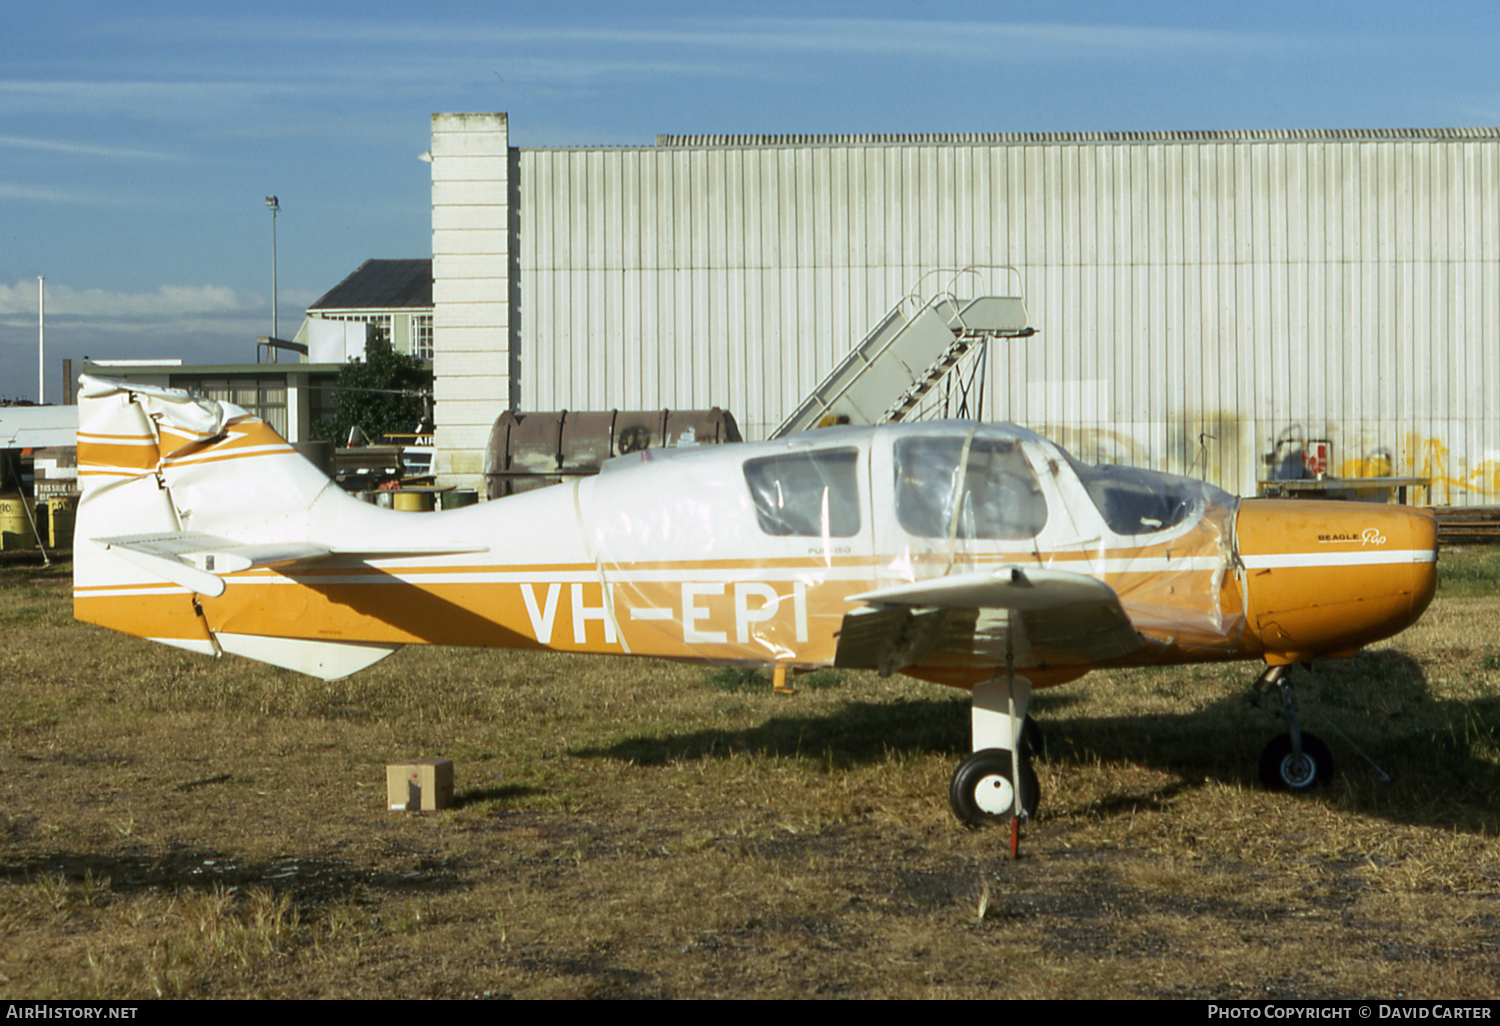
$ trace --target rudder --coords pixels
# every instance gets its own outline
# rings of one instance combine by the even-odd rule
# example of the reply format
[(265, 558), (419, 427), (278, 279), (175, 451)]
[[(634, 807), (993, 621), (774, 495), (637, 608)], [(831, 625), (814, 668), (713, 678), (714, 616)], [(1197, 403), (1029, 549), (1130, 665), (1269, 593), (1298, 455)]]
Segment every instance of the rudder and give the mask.
[(219, 650), (189, 589), (112, 552), (106, 540), (186, 534), (231, 535), (249, 528), (266, 540), (297, 540), (306, 536), (307, 513), (313, 502), (332, 483), (262, 421), (236, 405), (193, 396), (185, 391), (84, 375), (81, 380), (78, 438), (78, 473), (82, 492), (77, 509), (74, 560), (74, 612), (77, 619), (211, 655)]

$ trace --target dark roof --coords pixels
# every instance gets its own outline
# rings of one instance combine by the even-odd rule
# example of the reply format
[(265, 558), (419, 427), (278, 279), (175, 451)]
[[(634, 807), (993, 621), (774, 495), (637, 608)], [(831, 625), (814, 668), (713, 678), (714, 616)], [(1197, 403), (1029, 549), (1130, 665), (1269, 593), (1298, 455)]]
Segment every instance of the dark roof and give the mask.
[(429, 308), (433, 307), (432, 290), (432, 259), (369, 259), (336, 286), (312, 304), (308, 310), (363, 310), (397, 308)]

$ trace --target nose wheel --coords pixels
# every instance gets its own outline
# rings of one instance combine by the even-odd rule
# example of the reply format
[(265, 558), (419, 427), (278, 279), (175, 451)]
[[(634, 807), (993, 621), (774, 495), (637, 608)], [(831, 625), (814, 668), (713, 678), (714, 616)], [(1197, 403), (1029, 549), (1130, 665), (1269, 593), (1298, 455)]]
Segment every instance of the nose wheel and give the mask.
[(1264, 787), (1274, 791), (1303, 791), (1326, 784), (1333, 775), (1333, 759), (1327, 745), (1317, 737), (1301, 731), (1288, 679), (1290, 666), (1268, 667), (1256, 686), (1261, 691), (1279, 690), (1283, 705), (1279, 714), (1288, 724), (1288, 733), (1273, 738), (1263, 751), (1259, 763), (1259, 774)]
[(1300, 754), (1296, 752), (1292, 734), (1277, 735), (1266, 747), (1260, 756), (1259, 771), (1263, 785), (1270, 790), (1283, 791), (1302, 791), (1325, 785), (1332, 778), (1333, 764), (1331, 753), (1325, 743), (1314, 735), (1300, 733)]

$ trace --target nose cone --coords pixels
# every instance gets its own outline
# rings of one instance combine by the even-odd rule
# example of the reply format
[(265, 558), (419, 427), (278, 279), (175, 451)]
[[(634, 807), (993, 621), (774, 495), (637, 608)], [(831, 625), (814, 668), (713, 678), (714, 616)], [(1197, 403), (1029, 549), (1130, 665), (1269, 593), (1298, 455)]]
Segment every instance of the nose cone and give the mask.
[(1349, 655), (1368, 643), (1395, 635), (1416, 621), (1431, 601), (1436, 587), (1437, 523), (1431, 513), (1402, 507), (1350, 502), (1271, 500), (1244, 500), (1236, 520), (1236, 547), (1247, 585), (1248, 632), (1260, 641), (1266, 661), (1272, 664), (1296, 662), (1320, 655)]

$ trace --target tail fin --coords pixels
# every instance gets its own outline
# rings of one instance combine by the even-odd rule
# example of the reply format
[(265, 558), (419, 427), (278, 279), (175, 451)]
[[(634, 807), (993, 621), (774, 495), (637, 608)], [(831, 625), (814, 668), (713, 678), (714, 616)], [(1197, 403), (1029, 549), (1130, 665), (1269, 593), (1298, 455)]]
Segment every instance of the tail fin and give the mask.
[(228, 650), (328, 678), (344, 676), (390, 653), (392, 646), (332, 645), (291, 637), (272, 638), (214, 632), (198, 597), (222, 595), (225, 583), (215, 573), (215, 557), (232, 562), (218, 572), (326, 555), (328, 550), (308, 542), (311, 507), (333, 484), (262, 421), (233, 404), (195, 397), (184, 391), (84, 375), (81, 381), (78, 439), (78, 471), (82, 492), (76, 516), (74, 559), (75, 618), (210, 655)]
[[(213, 533), (226, 528), (307, 509), (331, 482), (263, 422), (236, 405), (193, 396), (181, 390), (86, 376), (81, 381), (78, 439), (78, 472), (83, 491), (76, 518), (81, 537), (129, 533), (189, 531)], [(235, 474), (219, 473), (228, 461), (236, 461)], [(212, 497), (206, 500), (204, 486), (211, 481)]]

